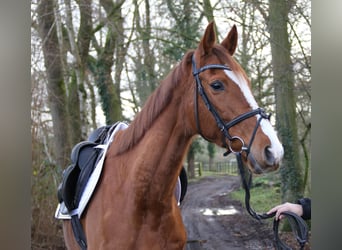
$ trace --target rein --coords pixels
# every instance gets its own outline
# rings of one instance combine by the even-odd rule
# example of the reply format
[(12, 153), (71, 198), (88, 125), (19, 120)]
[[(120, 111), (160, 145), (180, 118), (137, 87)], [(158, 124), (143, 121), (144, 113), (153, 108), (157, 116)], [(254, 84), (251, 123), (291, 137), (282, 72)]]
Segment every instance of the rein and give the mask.
[[(228, 66), (217, 64), (212, 64), (206, 65), (198, 69), (197, 68), (194, 56), (192, 56), (192, 72), (196, 82), (195, 95), (195, 112), (196, 124), (198, 132), (201, 136), (209, 141), (202, 133), (199, 120), (198, 107), (198, 95), (200, 95), (206, 106), (213, 116), (219, 128), (227, 140), (228, 138), (229, 150), (223, 155), (226, 156), (232, 151), (236, 156), (243, 187), (245, 191), (245, 203), (246, 209), (251, 216), (259, 221), (262, 219), (268, 219), (274, 217), (276, 213), (268, 214), (265, 213), (261, 214), (256, 213), (250, 205), (250, 189), (252, 182), (252, 175), (248, 170), (246, 171), (242, 161), (242, 152), (245, 152), (247, 156), (248, 156), (258, 128), (262, 119), (269, 119), (270, 117), (263, 109), (259, 108), (252, 110), (241, 115), (226, 123), (223, 121), (210, 101), (203, 88), (199, 75), (202, 72), (209, 69), (219, 69), (233, 71)], [(301, 217), (291, 212), (283, 212), (282, 214), (289, 219), (290, 225), (301, 248), (299, 249), (303, 249), (308, 237), (308, 229), (306, 224)], [(229, 133), (229, 129), (244, 120), (254, 116), (259, 115), (256, 125), (254, 129), (248, 146), (246, 146), (242, 138), (238, 136), (231, 136)], [(273, 225), (273, 229), (275, 237), (275, 241), (277, 249), (282, 249), (288, 250), (292, 249), (280, 240), (278, 232), (279, 220), (274, 220)], [(234, 150), (231, 145), (233, 141), (240, 141), (242, 147), (238, 150)]]
[[(276, 212), (270, 214), (262, 213), (264, 214), (259, 214), (254, 211), (250, 204), (250, 189), (252, 182), (252, 174), (243, 166), (242, 157), (241, 153), (236, 153), (236, 156), (238, 164), (239, 171), (241, 178), (242, 184), (245, 191), (245, 203), (246, 209), (251, 216), (256, 219), (260, 221), (262, 219), (267, 219), (271, 218), (275, 216)], [(308, 239), (308, 230), (307, 225), (303, 219), (295, 213), (289, 212), (282, 212), (282, 216), (283, 215), (288, 218), (292, 230), (299, 245), (300, 245), (300, 249), (304, 249), (305, 244)], [(274, 219), (273, 224), (273, 230), (275, 237), (275, 241), (277, 249), (291, 250), (292, 249), (280, 240), (278, 230), (279, 224), (279, 220)]]

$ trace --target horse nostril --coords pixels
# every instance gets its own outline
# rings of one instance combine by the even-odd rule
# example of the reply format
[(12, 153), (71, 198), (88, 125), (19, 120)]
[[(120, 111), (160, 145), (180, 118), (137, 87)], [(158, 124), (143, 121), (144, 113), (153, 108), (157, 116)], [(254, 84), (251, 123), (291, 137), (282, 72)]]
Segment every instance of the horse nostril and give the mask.
[(265, 159), (268, 165), (274, 165), (276, 163), (276, 159), (275, 159), (274, 155), (270, 146), (267, 146), (265, 149)]

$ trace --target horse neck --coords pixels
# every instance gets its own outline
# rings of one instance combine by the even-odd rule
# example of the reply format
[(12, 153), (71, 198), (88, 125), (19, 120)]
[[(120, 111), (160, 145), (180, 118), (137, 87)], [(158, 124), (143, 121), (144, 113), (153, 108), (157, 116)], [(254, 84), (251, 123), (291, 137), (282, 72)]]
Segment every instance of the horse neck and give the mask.
[(141, 183), (137, 183), (139, 190), (144, 190), (145, 187), (147, 192), (143, 195), (154, 199), (162, 200), (168, 197), (172, 197), (174, 187), (181, 169), (184, 156), (186, 153), (192, 137), (192, 134), (185, 131), (188, 131), (184, 122), (184, 118), (179, 115), (180, 113), (174, 100), (172, 100), (163, 113), (161, 113), (152, 126), (146, 133), (144, 137), (134, 151), (139, 152), (139, 158), (141, 159), (136, 166), (135, 173), (135, 179), (141, 179)]
[[(194, 88), (191, 70), (191, 53), (189, 53), (169, 74), (158, 88), (148, 99), (143, 109), (136, 117), (127, 129), (117, 134), (115, 138), (116, 142), (112, 144), (107, 155), (107, 165), (115, 164), (115, 161), (121, 161), (116, 165), (121, 165), (123, 174), (122, 176), (126, 176), (133, 185), (132, 186), (145, 196), (153, 193), (155, 197), (169, 193), (171, 198), (171, 190), (175, 185), (176, 181), (181, 169), (183, 158), (196, 131), (194, 120), (194, 116), (191, 102)], [(154, 193), (155, 189), (159, 194)], [(191, 99), (187, 101), (187, 97)]]

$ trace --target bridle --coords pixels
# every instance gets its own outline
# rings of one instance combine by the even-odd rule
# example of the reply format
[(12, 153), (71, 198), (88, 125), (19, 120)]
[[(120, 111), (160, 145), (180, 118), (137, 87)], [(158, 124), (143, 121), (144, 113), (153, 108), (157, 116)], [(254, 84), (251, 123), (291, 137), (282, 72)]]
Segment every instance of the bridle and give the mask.
[[(195, 115), (197, 131), (201, 136), (209, 141), (211, 141), (204, 136), (201, 130), (198, 111), (198, 95), (200, 95), (206, 106), (213, 116), (219, 129), (220, 129), (224, 136), (228, 141), (228, 146), (229, 150), (223, 155), (226, 156), (231, 152), (236, 155), (239, 170), (243, 187), (245, 191), (245, 203), (246, 209), (251, 216), (257, 220), (266, 219), (274, 217), (276, 213), (268, 214), (265, 213), (261, 214), (256, 213), (250, 205), (250, 189), (252, 182), (252, 175), (248, 169), (245, 169), (242, 159), (242, 152), (245, 152), (247, 157), (248, 156), (258, 128), (263, 118), (269, 120), (270, 116), (261, 108), (254, 109), (238, 116), (230, 121), (225, 123), (211, 103), (204, 89), (200, 79), (199, 74), (208, 69), (218, 69), (232, 71), (228, 66), (217, 64), (209, 64), (197, 69), (195, 59), (193, 54), (192, 59), (192, 73), (195, 78), (196, 83), (195, 94)], [(290, 225), (302, 250), (303, 249), (308, 237), (308, 229), (306, 224), (302, 218), (295, 214), (290, 212), (283, 212), (282, 214), (289, 219)], [(232, 127), (245, 120), (254, 116), (259, 115), (256, 125), (252, 133), (249, 144), (246, 146), (244, 141), (241, 137), (230, 135), (229, 130)], [(291, 249), (279, 239), (278, 229), (279, 221), (274, 219), (273, 228), (275, 236), (275, 241), (277, 249)], [(240, 141), (241, 147), (237, 150), (231, 146), (234, 141)]]
[[(236, 153), (240, 153), (245, 151), (248, 156), (255, 137), (256, 133), (262, 119), (269, 119), (271, 115), (267, 115), (265, 111), (261, 108), (254, 109), (243, 114), (238, 116), (230, 121), (225, 123), (219, 115), (215, 108), (211, 103), (204, 89), (200, 79), (199, 74), (206, 70), (211, 69), (220, 69), (224, 70), (233, 71), (228, 66), (217, 64), (212, 64), (206, 65), (198, 69), (197, 68), (194, 56), (193, 54), (192, 59), (192, 73), (195, 78), (196, 83), (195, 94), (195, 116), (197, 129), (199, 134), (204, 138), (205, 138), (201, 130), (199, 119), (198, 108), (198, 94), (201, 96), (206, 106), (213, 116), (219, 129), (220, 129), (224, 136), (228, 141), (228, 147), (231, 152)], [(246, 147), (244, 140), (238, 136), (234, 136), (230, 135), (229, 130), (232, 127), (245, 120), (256, 115), (260, 116), (253, 131), (249, 144)], [(232, 142), (240, 141), (241, 147), (237, 150), (232, 147)]]

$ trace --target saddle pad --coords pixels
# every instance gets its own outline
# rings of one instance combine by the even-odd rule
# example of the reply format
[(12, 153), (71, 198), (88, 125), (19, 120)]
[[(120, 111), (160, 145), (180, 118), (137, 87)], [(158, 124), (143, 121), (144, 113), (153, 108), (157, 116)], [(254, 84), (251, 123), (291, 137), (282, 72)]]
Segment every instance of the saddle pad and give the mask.
[(106, 154), (107, 151), (114, 138), (115, 135), (118, 131), (126, 129), (128, 126), (126, 123), (120, 122), (116, 127), (110, 136), (106, 144), (95, 146), (103, 150), (103, 153), (94, 170), (90, 177), (82, 194), (79, 204), (78, 208), (74, 210), (69, 213), (65, 206), (64, 202), (58, 204), (55, 214), (55, 219), (71, 219), (71, 216), (77, 214), (79, 218), (80, 218), (88, 203), (94, 191), (101, 174)]

